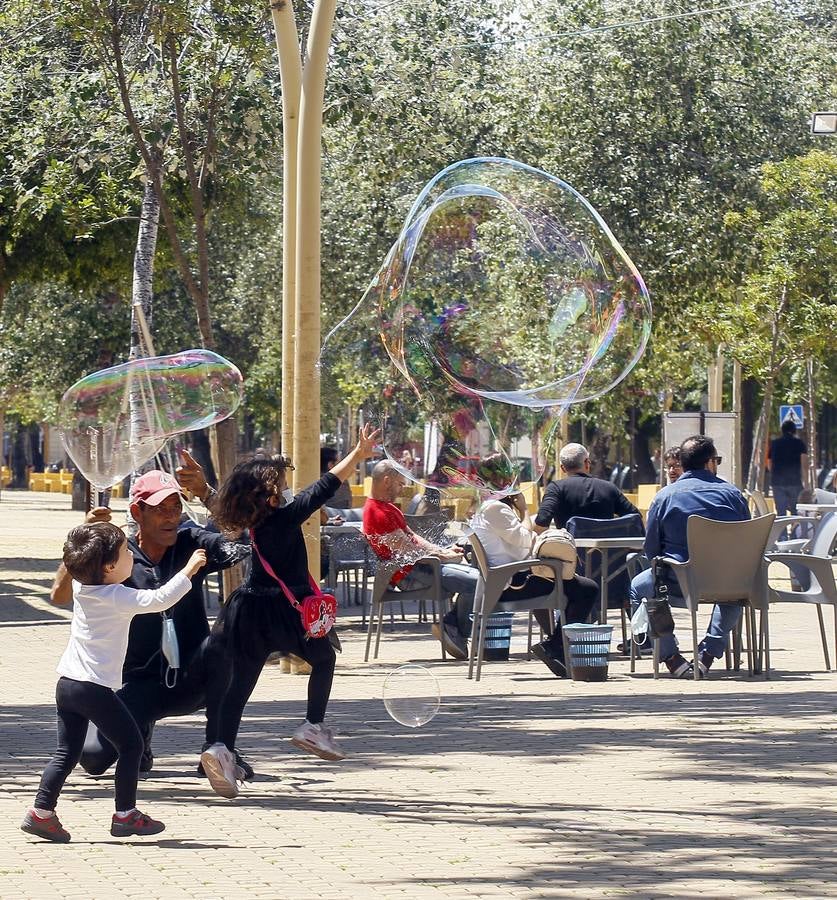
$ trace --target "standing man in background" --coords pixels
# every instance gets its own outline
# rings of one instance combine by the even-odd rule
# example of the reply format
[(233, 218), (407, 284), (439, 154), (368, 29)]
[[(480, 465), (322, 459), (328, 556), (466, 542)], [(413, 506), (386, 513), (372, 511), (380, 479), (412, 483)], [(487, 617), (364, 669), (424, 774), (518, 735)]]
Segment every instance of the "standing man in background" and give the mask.
[(777, 516), (797, 514), (797, 501), (800, 493), (807, 484), (807, 448), (805, 443), (796, 436), (797, 427), (789, 417), (781, 425), (781, 436), (770, 442), (766, 467), (771, 473), (771, 482), (776, 512)]

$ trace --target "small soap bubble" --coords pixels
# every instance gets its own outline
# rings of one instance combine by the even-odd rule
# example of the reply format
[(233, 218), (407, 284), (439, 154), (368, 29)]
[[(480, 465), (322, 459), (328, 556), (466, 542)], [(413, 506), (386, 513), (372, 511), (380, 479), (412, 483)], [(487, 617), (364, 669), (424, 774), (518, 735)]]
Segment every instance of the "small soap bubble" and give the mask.
[(405, 664), (396, 669), (386, 677), (383, 688), (383, 701), (388, 714), (397, 722), (407, 727), (418, 728), (430, 722), (438, 712), (441, 704), (439, 682), (430, 670), (418, 664)]
[(171, 355), (138, 359), (92, 373), (78, 381), (66, 391), (59, 406), (59, 426), (62, 442), (68, 454), (86, 479), (101, 490), (116, 484), (159, 452), (169, 437), (182, 432), (204, 428), (226, 419), (236, 411), (244, 394), (241, 372), (231, 362), (211, 351), (195, 349)]

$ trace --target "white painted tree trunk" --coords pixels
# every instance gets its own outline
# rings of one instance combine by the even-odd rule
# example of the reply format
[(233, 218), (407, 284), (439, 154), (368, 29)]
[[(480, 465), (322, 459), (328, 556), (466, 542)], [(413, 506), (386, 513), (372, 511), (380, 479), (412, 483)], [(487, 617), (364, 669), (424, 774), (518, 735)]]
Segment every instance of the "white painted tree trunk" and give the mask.
[(297, 157), (302, 75), (299, 40), (292, 2), (271, 4), (282, 88), (283, 122), (283, 227), (282, 269), (282, 359), (281, 418), (281, 449), (286, 454), (293, 454), (294, 414), (295, 316), (296, 293), (297, 213)]
[[(132, 289), (130, 342), (129, 356), (131, 360), (153, 355), (153, 346), (150, 331), (153, 312), (153, 280), (160, 211), (159, 199), (153, 179), (149, 176), (146, 182), (140, 216), (140, 221), (134, 257)], [(142, 385), (133, 382), (129, 395), (132, 446), (138, 441), (144, 416), (148, 414), (143, 402)], [(131, 481), (133, 486), (134, 476), (132, 472)]]

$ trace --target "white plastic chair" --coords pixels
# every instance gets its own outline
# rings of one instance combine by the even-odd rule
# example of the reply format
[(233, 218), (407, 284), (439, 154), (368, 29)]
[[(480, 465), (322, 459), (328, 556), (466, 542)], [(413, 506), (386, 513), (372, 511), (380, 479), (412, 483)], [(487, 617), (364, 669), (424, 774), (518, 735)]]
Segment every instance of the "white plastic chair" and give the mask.
[(796, 569), (803, 569), (809, 574), (810, 582), (807, 588), (799, 591), (788, 591), (770, 588), (770, 603), (813, 603), (816, 607), (826, 669), (831, 671), (822, 607), (829, 604), (834, 610), (835, 669), (837, 669), (837, 590), (834, 567), (837, 562), (833, 555), (834, 545), (837, 540), (837, 513), (830, 513), (823, 517), (814, 537), (807, 545), (804, 552), (786, 552), (770, 553), (766, 556), (770, 562), (778, 562)]
[[(440, 622), (444, 615), (445, 599), (442, 592), (441, 579), (441, 565), (438, 557), (423, 557), (413, 564), (424, 564), (431, 569), (432, 581), (430, 587), (407, 590), (400, 590), (390, 585), (390, 581), (394, 573), (404, 566), (404, 560), (380, 560), (372, 553), (369, 558), (375, 571), (373, 583), (364, 661), (368, 662), (373, 631), (376, 635), (374, 653), (374, 659), (378, 658), (380, 640), (383, 628), (384, 606), (389, 603), (402, 603), (405, 599), (430, 600), (434, 608), (438, 605)], [(446, 659), (444, 645), (442, 645), (442, 660)]]
[[(469, 538), (480, 576), (475, 597), (473, 628), (470, 646), (468, 679), (473, 678), (476, 666), (476, 681), (480, 681), (488, 617), (495, 611), (514, 612), (529, 612), (540, 609), (558, 610), (563, 623), (567, 602), (561, 581), (562, 561), (535, 557), (499, 566), (491, 566), (484, 548), (477, 535), (473, 533)], [(548, 566), (556, 573), (551, 592), (543, 596), (525, 600), (501, 601), (500, 597), (514, 574), (529, 570), (533, 565)]]
[[(748, 668), (751, 674), (759, 668), (753, 658), (756, 608), (760, 611), (765, 654), (765, 676), (770, 677), (767, 567), (765, 552), (775, 515), (770, 515), (739, 522), (722, 522), (691, 514), (687, 523), (687, 544), (690, 558), (685, 562), (665, 557), (657, 558), (669, 566), (676, 575), (682, 596), (691, 615), (694, 660), (698, 660), (697, 610), (700, 603), (732, 603), (744, 606), (748, 646), (747, 650)], [(701, 676), (696, 662), (694, 668), (695, 681)]]

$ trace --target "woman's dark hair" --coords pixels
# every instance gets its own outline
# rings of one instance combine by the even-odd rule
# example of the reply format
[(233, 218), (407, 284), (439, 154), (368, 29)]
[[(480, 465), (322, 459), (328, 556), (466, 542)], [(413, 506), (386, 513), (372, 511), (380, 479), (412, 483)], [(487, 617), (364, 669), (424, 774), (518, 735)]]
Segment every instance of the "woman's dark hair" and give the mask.
[(673, 460), (680, 464), (681, 462), (681, 449), (679, 445), (674, 447), (671, 447), (665, 451), (663, 459), (666, 464), (669, 460)]
[(212, 509), (212, 518), (221, 530), (235, 531), (257, 527), (268, 516), (272, 509), (269, 503), (270, 496), (279, 496), (284, 473), (293, 467), (289, 458), (281, 456), (257, 457), (238, 463), (221, 487)]
[(694, 471), (703, 469), (708, 461), (717, 455), (713, 439), (705, 435), (693, 435), (684, 440), (680, 448), (680, 462), (684, 471)]
[(111, 523), (100, 522), (85, 524), (75, 527), (69, 532), (63, 548), (63, 563), (72, 578), (84, 585), (98, 585), (104, 583), (105, 567), (113, 564), (117, 561), (120, 549), (126, 538), (123, 532)]

